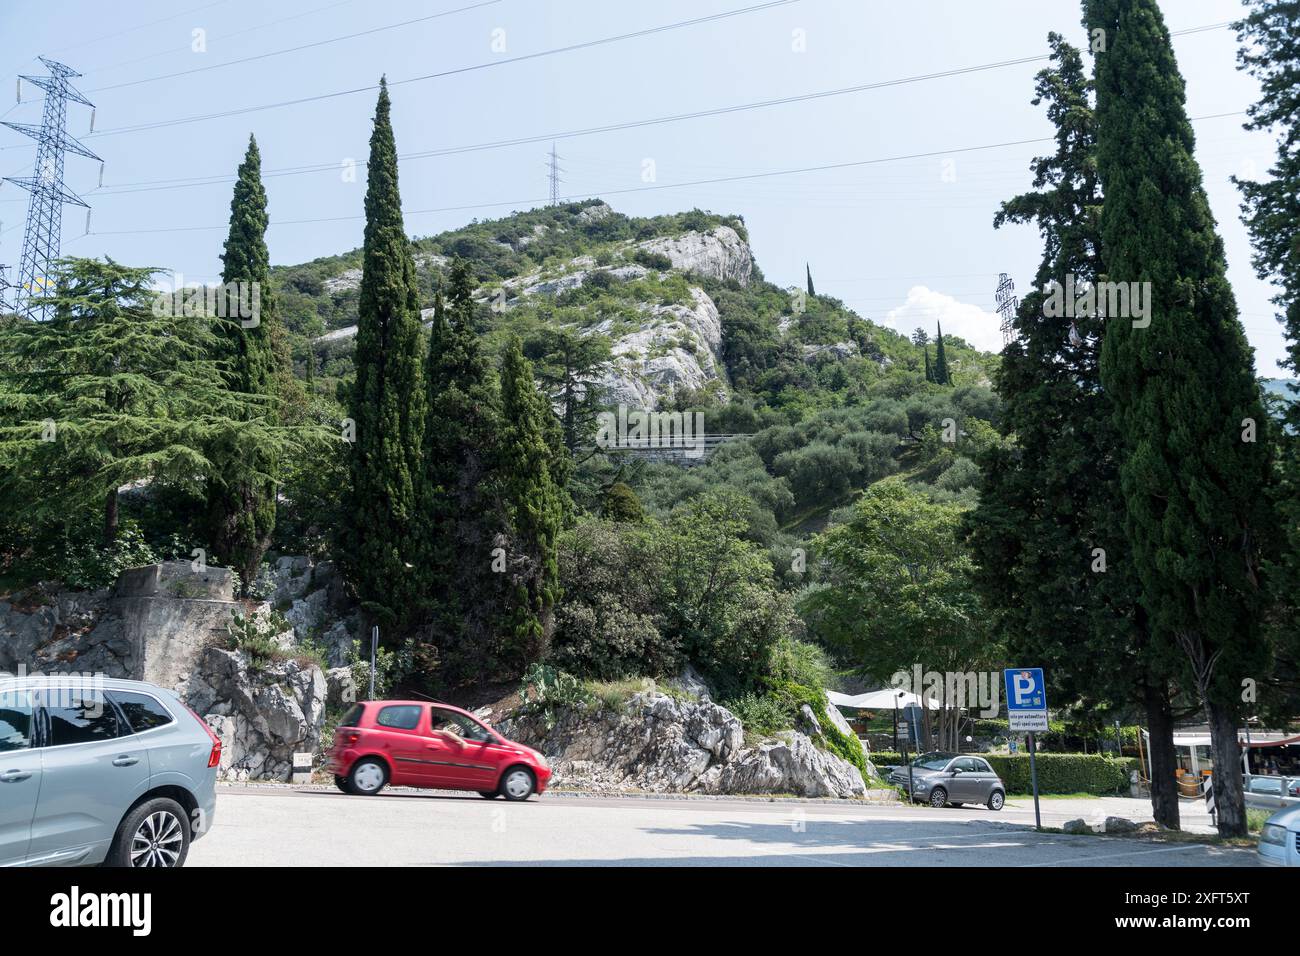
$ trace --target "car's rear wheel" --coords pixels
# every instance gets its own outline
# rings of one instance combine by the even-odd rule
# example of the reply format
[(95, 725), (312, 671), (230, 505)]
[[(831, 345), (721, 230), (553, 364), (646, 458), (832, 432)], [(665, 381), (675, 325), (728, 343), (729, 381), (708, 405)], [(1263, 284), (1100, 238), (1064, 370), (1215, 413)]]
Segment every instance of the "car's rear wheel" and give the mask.
[(349, 793), (348, 786), (348, 782), (346, 776), (335, 774), (333, 778), (336, 788), (345, 793)]
[(500, 793), (496, 791), (479, 791), (479, 795), (487, 799), (494, 799), (500, 796)]
[(112, 867), (139, 868), (151, 867), (178, 868), (183, 866), (188, 853), (191, 837), (187, 814), (180, 804), (169, 798), (160, 797), (144, 802), (132, 810), (121, 822), (112, 843), (104, 865)]
[(929, 799), (929, 805), (935, 808), (940, 808), (944, 807), (948, 799), (947, 791), (941, 787), (936, 787), (931, 793)]
[(387, 769), (379, 760), (372, 758), (365, 758), (355, 763), (349, 774), (347, 782), (349, 792), (356, 795), (368, 796), (378, 794), (387, 783), (388, 777)]
[(515, 801), (525, 801), (533, 794), (536, 784), (532, 772), (525, 767), (517, 766), (508, 769), (502, 777), (498, 792), (508, 800)]
[(990, 810), (995, 811), (999, 811), (1003, 808), (1005, 797), (1002, 791), (995, 790), (990, 796), (987, 805)]

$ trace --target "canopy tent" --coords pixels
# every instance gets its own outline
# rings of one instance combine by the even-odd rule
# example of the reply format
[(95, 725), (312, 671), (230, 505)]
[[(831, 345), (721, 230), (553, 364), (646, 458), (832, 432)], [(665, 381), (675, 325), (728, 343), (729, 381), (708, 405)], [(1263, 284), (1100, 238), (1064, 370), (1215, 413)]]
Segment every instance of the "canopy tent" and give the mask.
[(926, 706), (930, 709), (939, 709), (939, 703), (935, 700), (911, 693), (894, 689), (884, 689), (851, 696), (828, 690), (826, 691), (829, 701), (838, 707), (850, 707), (858, 709), (881, 710), (904, 709), (911, 706)]

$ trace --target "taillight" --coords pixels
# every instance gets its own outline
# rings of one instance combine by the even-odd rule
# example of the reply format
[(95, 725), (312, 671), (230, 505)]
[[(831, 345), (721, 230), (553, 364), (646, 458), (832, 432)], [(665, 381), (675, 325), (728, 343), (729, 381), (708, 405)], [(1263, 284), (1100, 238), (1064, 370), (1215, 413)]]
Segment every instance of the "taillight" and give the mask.
[(358, 730), (352, 729), (339, 730), (340, 739), (345, 746), (351, 746), (356, 744), (361, 738), (361, 734)]
[(183, 705), (203, 728), (212, 742), (207, 768), (214, 768), (219, 766), (222, 754), (222, 744), (220, 738), (217, 737), (208, 724), (191, 708), (187, 705)]

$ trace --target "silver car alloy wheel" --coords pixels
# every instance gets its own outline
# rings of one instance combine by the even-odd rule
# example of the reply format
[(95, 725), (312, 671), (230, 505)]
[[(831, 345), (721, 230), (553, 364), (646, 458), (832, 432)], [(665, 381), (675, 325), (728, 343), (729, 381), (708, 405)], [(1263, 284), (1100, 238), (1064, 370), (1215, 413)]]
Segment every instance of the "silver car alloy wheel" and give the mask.
[(508, 775), (505, 782), (505, 789), (508, 795), (517, 799), (526, 796), (532, 788), (531, 778), (527, 771), (521, 770), (515, 770)]
[(942, 808), (947, 801), (947, 795), (941, 790), (936, 789), (930, 796), (929, 803), (932, 807), (938, 808)]
[(382, 786), (384, 778), (383, 772), (379, 765), (372, 762), (361, 765), (355, 773), (353, 779), (356, 786), (361, 790), (367, 793), (374, 792)]
[(994, 792), (990, 798), (990, 806), (994, 811), (999, 810), (1003, 807), (1004, 799), (1003, 794), (999, 792)]
[(130, 861), (131, 867), (175, 867), (184, 845), (183, 823), (173, 814), (164, 810), (150, 814), (142, 820), (132, 839)]

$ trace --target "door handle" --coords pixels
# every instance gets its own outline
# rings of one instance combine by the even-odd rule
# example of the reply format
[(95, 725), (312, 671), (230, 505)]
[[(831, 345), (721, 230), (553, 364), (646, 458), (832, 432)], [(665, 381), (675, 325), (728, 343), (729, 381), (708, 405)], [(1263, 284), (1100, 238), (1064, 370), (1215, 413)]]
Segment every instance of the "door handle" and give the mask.
[(32, 776), (32, 772), (14, 769), (7, 771), (0, 775), (0, 782), (8, 783), (11, 782), (20, 782), (28, 779)]
[(122, 755), (112, 761), (114, 767), (132, 767), (140, 761), (137, 757), (129, 755)]

